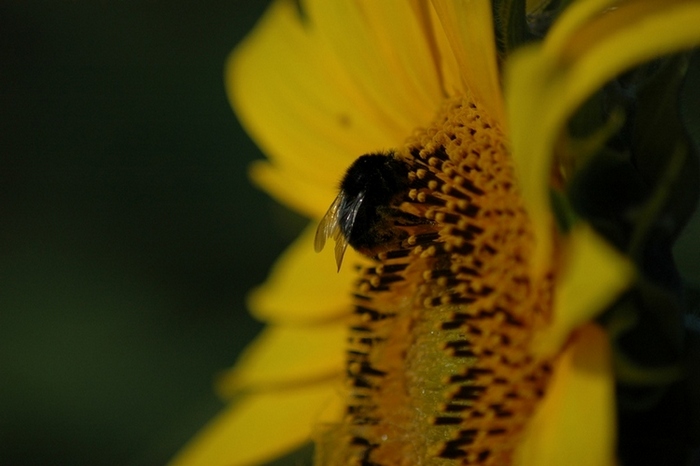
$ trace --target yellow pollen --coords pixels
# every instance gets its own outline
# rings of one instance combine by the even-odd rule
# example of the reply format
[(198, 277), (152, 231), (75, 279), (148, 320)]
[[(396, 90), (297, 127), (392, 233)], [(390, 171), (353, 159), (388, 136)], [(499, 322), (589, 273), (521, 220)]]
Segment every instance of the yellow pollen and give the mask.
[(432, 125), (418, 132), (395, 154), (410, 167), (406, 196), (391, 206), (424, 220), (415, 224), (395, 226), (407, 232), (401, 244), (379, 254), (377, 266), (361, 270), (357, 286), (355, 320), (351, 323), (347, 356), (346, 419), (321, 433), (317, 443), (317, 463), (321, 465), (509, 465), (521, 434), (548, 384), (550, 362), (532, 357), (529, 351), (533, 333), (550, 321), (552, 283), (531, 281), (529, 261), (533, 250), (532, 229), (518, 193), (504, 136), (497, 125), (474, 102), (461, 98), (449, 100)]

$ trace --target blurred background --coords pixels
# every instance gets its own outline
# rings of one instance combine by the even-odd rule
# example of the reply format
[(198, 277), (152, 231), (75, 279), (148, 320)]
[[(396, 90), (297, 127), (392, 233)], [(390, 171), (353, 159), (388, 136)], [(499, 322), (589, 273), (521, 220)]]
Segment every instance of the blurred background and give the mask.
[(168, 0), (1, 0), (0, 5), (0, 465), (161, 465), (223, 406), (212, 389), (213, 377), (233, 363), (237, 354), (262, 326), (245, 312), (245, 292), (263, 281), (271, 263), (306, 223), (259, 192), (247, 181), (246, 164), (263, 156), (243, 132), (227, 102), (221, 73), (226, 56), (257, 20), (267, 4), (259, 0)]

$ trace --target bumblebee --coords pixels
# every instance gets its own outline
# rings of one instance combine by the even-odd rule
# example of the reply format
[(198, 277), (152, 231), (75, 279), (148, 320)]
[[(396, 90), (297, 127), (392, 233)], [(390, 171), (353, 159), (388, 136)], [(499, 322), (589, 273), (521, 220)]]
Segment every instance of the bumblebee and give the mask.
[(340, 184), (339, 193), (318, 225), (315, 237), (315, 251), (320, 252), (329, 238), (335, 239), (335, 258), (339, 270), (348, 244), (362, 254), (374, 258), (379, 254), (396, 246), (408, 236), (407, 230), (400, 227), (424, 222), (424, 220), (402, 211), (398, 207), (404, 199), (409, 189), (409, 165), (391, 152), (387, 154), (379, 153), (366, 154), (360, 157), (349, 167)]

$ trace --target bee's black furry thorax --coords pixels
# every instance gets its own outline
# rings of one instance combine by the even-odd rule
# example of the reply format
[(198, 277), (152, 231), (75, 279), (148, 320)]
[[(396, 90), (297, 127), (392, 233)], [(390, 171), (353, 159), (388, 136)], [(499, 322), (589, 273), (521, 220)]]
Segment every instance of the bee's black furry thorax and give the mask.
[(354, 248), (366, 254), (373, 256), (377, 249), (388, 243), (401, 239), (405, 232), (396, 228), (397, 223), (406, 223), (406, 214), (396, 209), (409, 189), (408, 173), (409, 169), (406, 163), (396, 158), (392, 152), (388, 154), (369, 154), (361, 156), (348, 169), (341, 183), (341, 191), (343, 198), (338, 211), (339, 225), (343, 234)]

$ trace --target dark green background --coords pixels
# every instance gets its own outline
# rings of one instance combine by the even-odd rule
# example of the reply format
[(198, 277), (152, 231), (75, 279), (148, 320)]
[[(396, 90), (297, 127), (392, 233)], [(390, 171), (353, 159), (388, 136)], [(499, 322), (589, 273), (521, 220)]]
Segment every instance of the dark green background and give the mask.
[(249, 161), (263, 156), (238, 125), (224, 94), (222, 70), (225, 57), (263, 12), (265, 2), (251, 0), (203, 1), (3, 0), (0, 11), (0, 465), (161, 465), (222, 406), (211, 389), (214, 375), (234, 362), (236, 355), (261, 327), (245, 313), (245, 292), (263, 280), (270, 265), (304, 223), (250, 185), (245, 171)]

